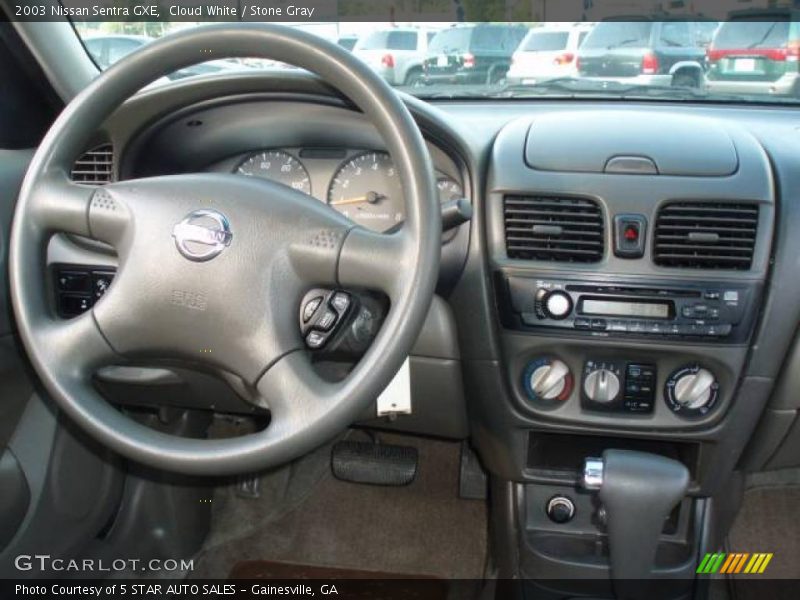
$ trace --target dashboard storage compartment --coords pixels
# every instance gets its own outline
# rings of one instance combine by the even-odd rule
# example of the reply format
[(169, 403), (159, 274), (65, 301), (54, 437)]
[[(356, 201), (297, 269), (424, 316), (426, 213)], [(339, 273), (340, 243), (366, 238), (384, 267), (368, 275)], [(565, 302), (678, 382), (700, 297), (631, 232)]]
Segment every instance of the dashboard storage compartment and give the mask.
[[(536, 170), (570, 172), (620, 172), (617, 167), (620, 157), (645, 159), (654, 165), (656, 173), (660, 175), (706, 177), (722, 177), (732, 175), (738, 169), (738, 155), (732, 140), (722, 125), (712, 119), (663, 114), (654, 119), (654, 114), (627, 110), (624, 114), (625, 127), (620, 127), (621, 112), (589, 111), (546, 114), (538, 117), (532, 122), (527, 138), (524, 157), (528, 166)], [(653, 174), (651, 170), (628, 170), (643, 175)]]
[(605, 449), (623, 449), (650, 453), (677, 460), (686, 466), (693, 482), (696, 476), (699, 453), (699, 443), (687, 442), (677, 442), (629, 438), (587, 435), (553, 433), (533, 431), (528, 434), (528, 448), (526, 467), (532, 474), (548, 479), (564, 481), (576, 481), (580, 475), (584, 459), (588, 457), (601, 456)]

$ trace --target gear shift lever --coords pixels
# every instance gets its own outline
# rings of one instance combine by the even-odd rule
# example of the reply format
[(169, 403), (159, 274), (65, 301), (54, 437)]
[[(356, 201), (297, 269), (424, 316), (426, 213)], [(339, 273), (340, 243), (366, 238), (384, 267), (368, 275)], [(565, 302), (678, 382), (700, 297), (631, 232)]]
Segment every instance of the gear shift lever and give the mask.
[(633, 451), (613, 450), (604, 450), (602, 458), (587, 458), (584, 464), (583, 484), (586, 489), (598, 491), (598, 496), (606, 511), (612, 575), (616, 593), (621, 600), (643, 597), (646, 591), (638, 580), (651, 579), (659, 539), (665, 520), (673, 508), (685, 495), (689, 481), (688, 469), (679, 462), (657, 455)]

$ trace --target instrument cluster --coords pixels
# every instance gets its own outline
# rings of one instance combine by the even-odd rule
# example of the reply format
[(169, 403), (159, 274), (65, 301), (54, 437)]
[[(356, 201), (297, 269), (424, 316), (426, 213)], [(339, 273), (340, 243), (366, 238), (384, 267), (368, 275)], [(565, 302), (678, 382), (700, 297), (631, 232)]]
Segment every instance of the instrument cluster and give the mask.
[[(265, 178), (291, 187), (327, 203), (356, 223), (371, 230), (382, 232), (390, 230), (406, 219), (402, 186), (391, 157), (386, 151), (370, 149), (310, 148), (278, 148), (259, 150), (237, 158), (231, 171), (244, 176)], [(437, 165), (436, 174), (440, 203), (464, 197), (463, 184), (455, 173), (448, 173)]]

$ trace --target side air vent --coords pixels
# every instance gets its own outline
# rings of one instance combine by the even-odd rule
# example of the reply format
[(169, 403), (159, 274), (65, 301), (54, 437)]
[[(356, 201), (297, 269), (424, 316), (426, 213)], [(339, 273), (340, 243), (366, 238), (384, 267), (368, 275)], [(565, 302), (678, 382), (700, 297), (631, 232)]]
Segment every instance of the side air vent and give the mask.
[(504, 217), (507, 254), (509, 258), (587, 263), (601, 261), (604, 249), (604, 232), (603, 217), (600, 206), (590, 199), (543, 196), (505, 196), (504, 201)]
[(74, 182), (89, 185), (102, 185), (111, 182), (113, 170), (113, 148), (111, 144), (107, 143), (98, 146), (88, 151), (78, 158), (75, 162), (71, 173), (71, 177)]
[(751, 203), (719, 203), (675, 202), (663, 206), (659, 211), (656, 218), (654, 240), (654, 262), (661, 266), (687, 268), (747, 270), (751, 267), (758, 225), (759, 210), (758, 205)]

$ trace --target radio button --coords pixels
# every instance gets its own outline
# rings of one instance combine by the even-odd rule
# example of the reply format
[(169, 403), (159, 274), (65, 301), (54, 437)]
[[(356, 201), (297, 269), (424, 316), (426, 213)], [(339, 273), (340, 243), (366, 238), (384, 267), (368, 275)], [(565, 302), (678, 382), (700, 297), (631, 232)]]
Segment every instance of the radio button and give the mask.
[(648, 323), (647, 326), (646, 332), (652, 334), (661, 334), (662, 332), (662, 328), (660, 323)]
[(616, 320), (611, 320), (608, 325), (608, 331), (615, 332), (623, 332), (623, 333), (628, 331), (628, 324), (626, 321)]
[(591, 325), (591, 321), (586, 318), (579, 318), (575, 318), (573, 324), (576, 329), (590, 329)]
[(704, 298), (710, 300), (719, 300), (720, 296), (720, 292), (719, 291), (711, 290), (707, 290), (704, 294)]
[(597, 331), (605, 331), (607, 328), (607, 322), (603, 319), (591, 319), (591, 329)]
[(632, 321), (628, 323), (628, 332), (633, 333), (644, 333), (646, 329), (645, 328), (645, 323), (640, 321)]
[(726, 325), (712, 325), (706, 326), (705, 331), (705, 335), (717, 337), (721, 337), (729, 335), (733, 326), (725, 324)]

